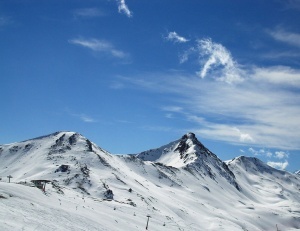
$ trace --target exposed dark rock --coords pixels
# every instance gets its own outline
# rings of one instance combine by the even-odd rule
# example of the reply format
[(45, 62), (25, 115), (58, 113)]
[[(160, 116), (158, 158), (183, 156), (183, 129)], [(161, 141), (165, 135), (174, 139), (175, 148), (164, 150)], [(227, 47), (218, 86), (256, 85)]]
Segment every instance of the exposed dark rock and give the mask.
[(11, 153), (15, 153), (21, 149), (21, 147), (17, 146), (13, 146), (13, 147), (9, 149), (10, 154)]
[(65, 135), (64, 133), (61, 137), (56, 140), (56, 144), (57, 146), (61, 146), (62, 145), (64, 140)]
[(24, 151), (28, 152), (29, 150), (30, 152), (30, 150), (33, 146), (34, 145), (30, 143), (26, 145), (25, 144)]
[(83, 173), (85, 177), (89, 177), (89, 173), (90, 171), (87, 166), (88, 165), (83, 165), (85, 166), (81, 166), (80, 169), (82, 173)]
[(114, 195), (112, 190), (111, 189), (107, 189), (104, 193), (104, 197), (108, 200), (113, 200)]
[(91, 152), (93, 152), (93, 149), (91, 141), (90, 142), (87, 138), (86, 142), (87, 144), (87, 150)]
[(55, 173), (58, 172), (66, 172), (70, 173), (70, 166), (68, 165), (61, 165), (57, 170), (56, 168)]
[(70, 145), (72, 145), (76, 144), (77, 140), (77, 136), (79, 136), (75, 133), (71, 136), (70, 136), (68, 140)]

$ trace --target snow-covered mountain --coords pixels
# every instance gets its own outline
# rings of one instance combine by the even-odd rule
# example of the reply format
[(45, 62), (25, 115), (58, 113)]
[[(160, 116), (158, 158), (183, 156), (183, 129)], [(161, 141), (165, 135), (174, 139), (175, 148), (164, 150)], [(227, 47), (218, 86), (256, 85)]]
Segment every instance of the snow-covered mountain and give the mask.
[[(0, 145), (0, 208), (0, 230), (143, 230), (147, 223), (148, 215), (150, 215), (149, 230), (277, 230), (300, 230), (300, 176), (272, 168), (255, 158), (239, 157), (225, 163), (201, 144), (193, 133), (185, 134), (182, 138), (160, 148), (154, 149), (135, 155), (112, 155), (78, 133), (70, 132), (58, 132), (50, 135), (12, 144)], [(32, 186), (35, 179), (48, 181), (45, 192)], [(9, 184), (7, 176), (12, 176)]]
[(194, 133), (187, 133), (180, 139), (169, 144), (156, 149), (152, 149), (141, 153), (136, 156), (145, 161), (150, 161), (163, 164), (167, 166), (171, 166), (177, 168), (183, 168), (190, 171), (196, 172), (202, 176), (208, 176), (213, 179), (215, 179), (219, 176), (228, 180), (232, 184), (239, 190), (239, 187), (235, 180), (235, 176), (229, 169), (226, 164), (222, 161), (214, 154), (205, 147), (196, 137)]

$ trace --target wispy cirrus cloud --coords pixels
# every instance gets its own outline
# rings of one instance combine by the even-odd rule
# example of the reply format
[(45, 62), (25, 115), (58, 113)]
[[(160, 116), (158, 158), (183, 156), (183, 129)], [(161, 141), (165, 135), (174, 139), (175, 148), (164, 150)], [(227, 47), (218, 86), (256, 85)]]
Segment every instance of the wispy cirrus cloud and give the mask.
[(269, 29), (268, 34), (276, 40), (281, 42), (289, 44), (296, 47), (300, 48), (300, 34), (286, 31), (286, 30), (281, 29), (277, 29), (275, 30), (270, 30)]
[[(156, 73), (130, 78), (124, 78), (123, 81), (138, 87), (152, 91), (158, 94), (172, 93), (173, 97), (171, 105), (162, 107), (163, 112), (171, 113), (170, 118), (180, 118), (191, 123), (193, 127), (185, 130), (192, 130), (201, 137), (230, 143), (286, 150), (300, 150), (300, 122), (299, 118), (300, 110), (300, 69), (284, 66), (278, 66), (258, 67), (254, 65), (249, 66), (245, 65), (242, 66), (235, 62), (229, 50), (221, 44), (215, 43), (210, 39), (197, 40), (196, 46), (189, 48), (186, 62), (193, 55), (199, 59), (200, 72), (201, 78), (195, 75), (182, 72)], [(280, 158), (280, 153), (274, 153), (273, 157)]]
[(118, 9), (119, 13), (124, 13), (128, 18), (129, 16), (129, 18), (133, 16), (133, 14), (128, 7), (125, 2), (125, 0), (116, 0), (118, 5)]
[(197, 72), (197, 75), (202, 78), (209, 76), (219, 81), (225, 82), (230, 84), (234, 83), (238, 83), (243, 81), (243, 70), (239, 66), (237, 62), (233, 59), (231, 54), (229, 50), (227, 50), (223, 45), (214, 42), (209, 38), (206, 39), (200, 39), (196, 40), (196, 45), (191, 47), (182, 53), (180, 57), (180, 63), (187, 62), (191, 56), (196, 56), (201, 70)]
[(300, 88), (300, 70), (294, 69), (290, 67), (284, 66), (273, 66), (275, 67), (261, 68), (254, 68), (253, 71), (252, 78), (256, 81), (274, 84), (284, 86), (292, 86), (298, 88)]
[(266, 59), (275, 60), (280, 60), (288, 58), (296, 63), (298, 59), (299, 61), (300, 54), (299, 52), (293, 51), (288, 51), (280, 52), (272, 51), (270, 52), (263, 55), (262, 54), (262, 58)]
[(183, 108), (176, 106), (166, 106), (162, 107), (162, 110), (167, 112), (169, 112), (165, 114), (165, 117), (169, 119), (173, 119), (174, 117), (174, 111), (175, 113), (179, 113), (181, 112), (182, 114), (182, 110)]
[(123, 83), (119, 81), (113, 81), (110, 86), (111, 89), (113, 89), (117, 90), (125, 88), (125, 87), (124, 83)]
[(237, 64), (233, 59), (230, 52), (222, 45), (217, 43), (213, 43), (211, 39), (202, 39), (197, 41), (197, 45), (200, 55), (201, 55), (208, 58), (207, 59), (204, 64), (202, 69), (199, 73), (200, 77), (204, 78), (210, 70), (216, 68), (221, 67), (222, 69), (220, 80), (230, 83), (243, 81), (242, 80), (240, 73), (241, 70), (237, 67)]
[(92, 123), (98, 122), (96, 120), (91, 117), (84, 114), (78, 114), (80, 115), (77, 115), (83, 122)]
[(162, 110), (172, 112), (180, 112), (184, 109), (182, 107), (176, 106), (166, 106), (162, 107)]
[[(244, 68), (239, 65), (237, 61), (235, 61), (228, 49), (221, 44), (213, 42), (209, 37), (205, 39), (200, 39), (196, 40), (196, 45), (189, 48), (182, 53), (179, 58), (181, 64), (189, 61), (190, 57), (196, 57), (200, 68), (196, 73), (199, 77), (204, 78), (209, 77), (219, 81), (234, 84), (240, 83), (246, 80), (249, 76), (254, 78), (259, 81), (261, 81), (300, 87), (299, 71), (286, 66), (277, 66), (265, 68), (263, 67), (258, 67)], [(279, 37), (290, 43), (300, 47), (300, 34), (290, 34), (290, 36), (283, 34), (282, 33)], [(285, 53), (281, 55), (289, 56), (294, 55), (299, 56), (299, 54), (291, 53), (287, 54)]]
[(72, 44), (81, 46), (89, 49), (93, 51), (103, 53), (111, 56), (117, 58), (123, 59), (128, 57), (128, 54), (122, 51), (115, 48), (113, 44), (109, 42), (104, 40), (95, 39), (93, 38), (89, 39), (79, 38), (75, 38), (77, 39), (73, 39), (69, 40), (69, 43)]
[[(134, 78), (124, 78), (123, 81), (129, 84), (152, 91), (158, 94), (172, 93), (174, 96), (172, 100), (172, 106), (161, 108), (166, 112), (172, 113), (172, 115), (187, 121), (190, 121), (193, 127), (186, 129), (196, 132), (200, 137), (227, 142), (234, 144), (244, 144), (289, 150), (296, 149), (300, 149), (300, 123), (299, 119), (300, 109), (300, 93), (296, 90), (290, 90), (291, 84), (283, 84), (284, 76), (282, 81), (269, 81), (269, 74), (276, 75), (281, 75), (283, 68), (273, 67), (264, 68), (262, 73), (259, 68), (253, 67), (249, 67), (249, 76), (242, 82), (238, 84), (225, 84), (219, 81), (210, 81), (206, 78), (202, 79), (190, 74), (175, 73), (166, 73), (138, 76)], [(294, 75), (290, 78), (300, 78), (300, 70), (290, 68), (288, 73)], [(291, 87), (300, 86), (297, 83)]]
[(175, 43), (185, 43), (189, 41), (189, 40), (184, 37), (179, 35), (174, 31), (175, 32), (169, 32), (167, 36), (165, 36), (165, 39), (169, 41), (171, 41)]
[(89, 123), (94, 123), (98, 122), (98, 121), (90, 116), (83, 113), (76, 113), (72, 112), (69, 108), (66, 108), (65, 110), (67, 114), (78, 119), (79, 119), (84, 122)]
[(105, 15), (104, 12), (97, 8), (80, 8), (82, 9), (77, 9), (73, 11), (73, 15), (77, 18), (79, 17), (84, 18), (89, 18), (100, 17)]

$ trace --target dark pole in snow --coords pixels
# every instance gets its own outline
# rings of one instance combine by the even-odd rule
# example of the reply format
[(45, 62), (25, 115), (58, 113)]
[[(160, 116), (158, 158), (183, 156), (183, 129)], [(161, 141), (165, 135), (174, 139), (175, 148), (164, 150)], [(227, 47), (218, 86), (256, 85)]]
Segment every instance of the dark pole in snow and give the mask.
[(13, 178), (10, 174), (9, 176), (7, 176), (9, 180), (9, 184), (10, 183), (10, 179)]
[(146, 230), (148, 230), (148, 228), (149, 218), (152, 216), (148, 215), (147, 214), (148, 219), (147, 220)]

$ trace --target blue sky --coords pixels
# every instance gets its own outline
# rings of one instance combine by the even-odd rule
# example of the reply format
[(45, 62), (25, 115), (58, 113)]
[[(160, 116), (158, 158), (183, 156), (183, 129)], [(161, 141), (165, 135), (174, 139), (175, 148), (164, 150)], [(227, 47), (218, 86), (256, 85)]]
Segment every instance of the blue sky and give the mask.
[(179, 138), (187, 132), (194, 132), (202, 143), (224, 160), (241, 155), (255, 156), (277, 168), (291, 171), (300, 170), (300, 0), (240, 1), (207, 0), (152, 0), (43, 0), (0, 0), (0, 63), (1, 85), (0, 143), (5, 144), (64, 130), (79, 132), (103, 148), (113, 153), (135, 153), (160, 146)]

